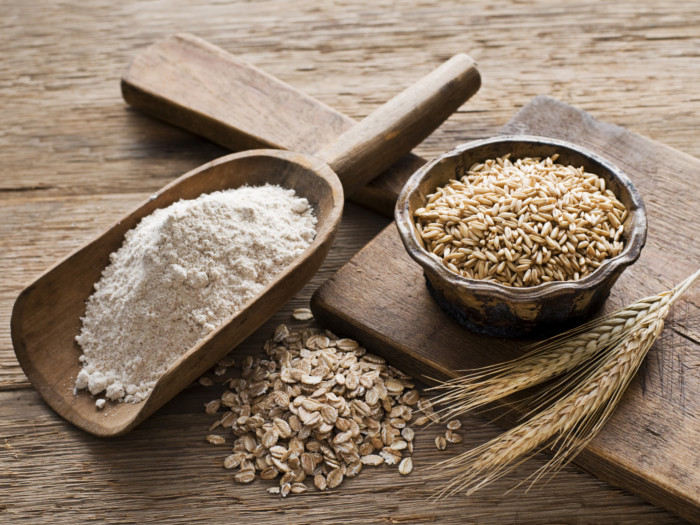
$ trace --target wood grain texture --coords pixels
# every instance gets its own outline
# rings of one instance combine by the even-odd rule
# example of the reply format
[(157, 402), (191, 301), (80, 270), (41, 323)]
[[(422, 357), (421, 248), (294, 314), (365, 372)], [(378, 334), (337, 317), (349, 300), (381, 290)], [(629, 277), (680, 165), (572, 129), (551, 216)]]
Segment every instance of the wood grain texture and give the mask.
[[(395, 163), (387, 152), (402, 148), (402, 144), (417, 145), (480, 88), (480, 76), (474, 62), (465, 54), (457, 54), (393, 98), (359, 124), (230, 53), (194, 35), (178, 34), (160, 40), (137, 54), (121, 80), (122, 94), (129, 104), (140, 111), (202, 136), (224, 147), (235, 150), (259, 147), (277, 148), (317, 155), (328, 163), (341, 178), (347, 195), (351, 196)], [(358, 202), (390, 215), (394, 200), (388, 192), (379, 199), (377, 193), (368, 188), (355, 198)], [(394, 169), (382, 174), (381, 178), (400, 184), (409, 172)], [(419, 158), (409, 154), (403, 164), (420, 164)], [(380, 136), (370, 131), (374, 128), (385, 131)], [(374, 186), (380, 188), (384, 183), (379, 180)]]
[[(426, 289), (421, 269), (406, 253), (393, 224), (389, 226), (314, 294), (311, 306), (319, 319), (337, 331), (348, 333), (420, 377), (456, 378), (460, 371), (515, 358), (532, 339), (521, 341), (476, 335), (458, 325), (436, 305)], [(689, 519), (700, 517), (700, 459), (696, 453), (700, 437), (700, 379), (693, 372), (700, 357), (700, 342), (681, 325), (670, 322), (665, 331), (678, 336), (677, 340), (663, 339), (656, 343), (644, 366), (608, 425), (575, 462), (587, 469)], [(619, 166), (632, 180), (647, 203), (649, 230), (647, 244), (638, 262), (623, 273), (604, 306), (606, 313), (628, 304), (633, 300), (664, 291), (694, 272), (700, 259), (700, 247), (691, 243), (700, 215), (693, 207), (700, 192), (700, 161), (623, 129), (598, 122), (585, 113), (547, 97), (537, 97), (502, 130), (565, 139), (590, 149)], [(700, 291), (694, 288), (681, 301), (679, 317), (697, 322), (700, 311)], [(659, 366), (673, 361), (677, 366)], [(658, 160), (663, 159), (663, 169), (659, 169)]]
[[(10, 311), (24, 285), (180, 174), (228, 152), (222, 148), (125, 107), (119, 88), (120, 79), (135, 54), (162, 37), (179, 32), (192, 32), (251, 63), (355, 121), (362, 118), (420, 75), (454, 54), (465, 51), (477, 61), (484, 82), (479, 92), (414, 152), (428, 159), (468, 140), (491, 136), (536, 94), (548, 94), (590, 112), (601, 121), (611, 122), (699, 157), (697, 131), (700, 100), (697, 96), (700, 7), (695, 3), (654, 0), (608, 2), (537, 0), (412, 1), (406, 2), (281, 0), (196, 2), (192, 0), (50, 2), (8, 0), (0, 11), (0, 108), (0, 407), (0, 522), (15, 523), (100, 521), (104, 522), (271, 523), (337, 522), (474, 523), (677, 523), (678, 517), (570, 467), (542, 491), (503, 493), (542, 461), (474, 497), (432, 506), (419, 476), (402, 478), (389, 470), (368, 471), (334, 494), (281, 500), (267, 495), (261, 482), (243, 488), (233, 485), (219, 464), (224, 454), (203, 442), (209, 420), (200, 411), (207, 396), (195, 389), (182, 393), (132, 434), (115, 442), (100, 441), (70, 427), (41, 402), (16, 362), (9, 335)], [(313, 290), (387, 223), (382, 217), (348, 205), (342, 226), (325, 264), (314, 279), (244, 345), (254, 349), (293, 308), (306, 305)], [(464, 434), (469, 445), (481, 442), (499, 430), (475, 417)], [(416, 474), (439, 456), (428, 445), (430, 430), (416, 458)], [(401, 189), (396, 182), (372, 189), (378, 200)], [(700, 341), (697, 325), (681, 316), (675, 323)], [(679, 367), (678, 354), (666, 356), (657, 366)], [(680, 260), (681, 249), (668, 254), (670, 260)], [(633, 295), (652, 291), (645, 285)], [(678, 396), (679, 386), (665, 395)]]
[[(465, 442), (442, 452), (435, 449), (434, 438), (445, 429), (433, 427), (417, 431), (414, 472), (406, 477), (400, 476), (394, 467), (365, 468), (360, 476), (346, 481), (337, 489), (323, 493), (313, 492), (284, 499), (265, 492), (275, 482), (257, 480), (249, 485), (238, 485), (221, 465), (231, 449), (225, 446), (215, 447), (204, 441), (214, 417), (203, 414), (203, 404), (222, 392), (222, 387), (205, 388), (197, 386), (181, 394), (152, 418), (127, 436), (101, 441), (68, 427), (51, 412), (44, 409), (36, 393), (0, 392), (0, 402), (6, 407), (0, 422), (0, 488), (3, 494), (0, 511), (3, 523), (34, 523), (48, 518), (52, 523), (78, 523), (89, 519), (99, 523), (263, 523), (318, 524), (430, 523), (459, 525), (465, 523), (613, 523), (626, 524), (649, 523), (668, 524), (677, 522), (661, 510), (639, 502), (635, 497), (612, 488), (590, 476), (576, 472), (573, 467), (565, 469), (557, 482), (544, 489), (526, 493), (522, 488), (505, 495), (516, 478), (500, 481), (490, 493), (467, 501), (434, 503), (428, 500), (437, 482), (426, 482), (423, 477), (431, 463), (496, 435), (495, 431), (477, 418), (463, 419)], [(518, 470), (517, 476), (527, 476), (543, 463), (541, 458)]]

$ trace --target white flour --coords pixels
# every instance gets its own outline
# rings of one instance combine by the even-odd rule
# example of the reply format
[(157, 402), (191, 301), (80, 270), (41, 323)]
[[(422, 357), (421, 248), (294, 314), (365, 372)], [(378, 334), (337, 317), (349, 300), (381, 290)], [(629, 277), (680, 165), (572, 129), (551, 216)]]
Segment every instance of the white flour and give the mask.
[(316, 219), (307, 201), (296, 196), (293, 190), (267, 185), (211, 193), (192, 200), (181, 200), (146, 217), (133, 229), (128, 232), (120, 249), (110, 255), (110, 260), (88, 301), (80, 335), (75, 338), (83, 351), (81, 359), (83, 367), (76, 380), (76, 389), (88, 389), (93, 395), (102, 394), (114, 401), (139, 402), (146, 398), (157, 380), (173, 362), (245, 304), (308, 247), (315, 236)]

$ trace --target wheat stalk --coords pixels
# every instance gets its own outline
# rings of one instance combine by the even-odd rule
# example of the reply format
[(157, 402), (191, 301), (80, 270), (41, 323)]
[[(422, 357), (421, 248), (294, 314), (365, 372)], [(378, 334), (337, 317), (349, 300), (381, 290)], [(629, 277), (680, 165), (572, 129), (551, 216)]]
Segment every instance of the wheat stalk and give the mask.
[(493, 365), (442, 383), (430, 389), (444, 392), (431, 402), (446, 406), (438, 412), (441, 418), (450, 419), (514, 393), (531, 387), (575, 369), (598, 354), (626, 337), (641, 321), (660, 307), (660, 297), (674, 290), (661, 294), (647, 297), (603, 317), (595, 319), (567, 332), (525, 348), (525, 354), (508, 362)]
[(438, 463), (433, 477), (450, 478), (438, 490), (436, 497), (441, 498), (463, 490), (470, 494), (506, 474), (545, 446), (552, 448), (555, 456), (533, 474), (533, 484), (546, 472), (556, 472), (587, 445), (609, 418), (650, 348), (663, 329), (664, 321), (672, 305), (700, 275), (699, 270), (674, 288), (655, 296), (648, 297), (598, 320), (545, 342), (525, 356), (501, 365), (497, 365), (442, 385), (449, 391), (439, 399), (456, 404), (447, 411), (453, 415), (489, 402), (558, 375), (569, 372), (569, 376), (545, 391), (540, 397), (540, 403), (529, 415), (529, 419), (491, 441), (453, 458)]

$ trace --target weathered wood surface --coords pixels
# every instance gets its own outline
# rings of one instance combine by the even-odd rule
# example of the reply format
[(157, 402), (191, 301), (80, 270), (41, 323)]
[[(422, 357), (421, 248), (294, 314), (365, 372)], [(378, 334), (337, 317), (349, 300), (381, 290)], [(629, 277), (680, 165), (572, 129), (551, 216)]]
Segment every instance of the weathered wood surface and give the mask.
[[(533, 339), (514, 340), (477, 335), (461, 327), (439, 308), (427, 290), (421, 269), (407, 254), (392, 223), (315, 293), (311, 306), (319, 319), (334, 330), (347, 333), (399, 364), (410, 373), (426, 379), (458, 377), (461, 371), (516, 358)], [(576, 461), (584, 468), (688, 518), (700, 516), (700, 456), (696, 455), (700, 438), (700, 379), (695, 372), (700, 354), (698, 335), (682, 323), (669, 323), (665, 331), (674, 335), (656, 343), (613, 418)], [(695, 207), (700, 191), (699, 160), (615, 126), (597, 122), (586, 113), (547, 97), (536, 97), (504, 128), (503, 133), (522, 133), (564, 139), (581, 145), (611, 160), (629, 176), (646, 202), (649, 229), (647, 243), (639, 260), (623, 273), (604, 306), (605, 313), (624, 306), (631, 301), (666, 290), (695, 271), (700, 260), (700, 247), (692, 242), (700, 215)], [(700, 313), (700, 289), (691, 289), (678, 303), (678, 319), (697, 323)]]
[[(383, 138), (365, 136), (363, 141), (356, 140), (370, 124), (364, 118), (362, 126), (342, 114), (219, 47), (193, 35), (180, 33), (160, 40), (137, 54), (121, 81), (123, 98), (138, 110), (206, 138), (219, 145), (235, 150), (251, 148), (277, 148), (315, 155), (324, 160), (340, 175), (346, 194), (361, 204), (389, 215), (393, 209), (395, 191), (413, 170), (404, 168), (408, 165), (421, 165), (423, 161), (409, 153), (396, 167), (389, 153), (405, 144), (416, 144), (422, 141), (480, 88), (480, 75), (472, 59), (462, 53), (456, 55), (413, 84), (387, 104), (372, 113), (371, 122), (387, 127), (396, 126), (396, 130), (387, 129)], [(346, 148), (354, 142), (358, 143), (352, 151)], [(335, 137), (335, 144), (329, 148), (328, 143)], [(411, 112), (404, 112), (404, 107), (413, 107)]]
[[(117, 522), (419, 522), (451, 523), (557, 522), (674, 523), (674, 515), (570, 467), (543, 490), (504, 492), (543, 461), (539, 460), (470, 499), (455, 498), (439, 505), (426, 501), (432, 485), (424, 483), (420, 472), (441, 455), (430, 446), (432, 429), (419, 436), (415, 473), (404, 479), (388, 468), (367, 471), (331, 495), (314, 495), (281, 500), (266, 494), (260, 481), (245, 487), (235, 486), (219, 464), (226, 453), (203, 442), (210, 419), (201, 412), (201, 404), (211, 396), (197, 388), (184, 392), (131, 434), (113, 441), (98, 440), (74, 429), (45, 406), (19, 369), (10, 343), (9, 320), (13, 302), (22, 287), (163, 185), (188, 170), (225, 153), (223, 149), (124, 107), (118, 83), (132, 56), (156, 40), (176, 32), (191, 32), (237, 55), (352, 118), (359, 120), (425, 71), (459, 51), (476, 58), (484, 81), (479, 93), (416, 151), (429, 158), (461, 142), (492, 135), (536, 94), (547, 94), (586, 110), (602, 121), (614, 123), (700, 157), (696, 133), (700, 102), (697, 96), (700, 7), (692, 4), (662, 0), (613, 2), (504, 1), (383, 3), (355, 0), (325, 4), (308, 0), (203, 4), (191, 1), (61, 3), (37, 0), (4, 2), (0, 14), (0, 108), (0, 399), (0, 522)], [(376, 215), (349, 205), (338, 238), (321, 272), (240, 350), (253, 350), (292, 309), (307, 303), (312, 291), (388, 222)], [(466, 420), (465, 445), (479, 443), (499, 430), (477, 418)]]

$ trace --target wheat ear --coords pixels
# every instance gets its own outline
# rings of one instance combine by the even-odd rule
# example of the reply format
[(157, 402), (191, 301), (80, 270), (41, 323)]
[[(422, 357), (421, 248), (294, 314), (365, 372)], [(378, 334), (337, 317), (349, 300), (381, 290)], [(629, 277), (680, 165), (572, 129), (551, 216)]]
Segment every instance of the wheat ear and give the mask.
[(445, 406), (438, 411), (441, 418), (450, 419), (519, 391), (524, 390), (577, 368), (616, 342), (625, 338), (642, 320), (659, 307), (660, 294), (647, 297), (605, 316), (593, 320), (565, 333), (525, 348), (525, 354), (510, 361), (486, 367), (442, 383), (430, 389), (441, 393), (432, 400), (433, 404)]
[[(439, 488), (436, 497), (441, 498), (462, 490), (470, 494), (506, 474), (548, 444), (555, 451), (552, 459), (534, 474), (533, 483), (547, 472), (556, 471), (573, 458), (597, 433), (609, 418), (626, 388), (641, 364), (649, 349), (663, 329), (664, 321), (672, 305), (700, 275), (699, 270), (675, 288), (615, 312), (607, 318), (617, 317), (625, 322), (613, 324), (612, 329), (618, 328), (618, 335), (606, 339), (607, 343), (593, 353), (592, 362), (586, 365), (583, 371), (573, 375), (573, 379), (551, 387), (542, 397), (542, 406), (531, 418), (487, 443), (435, 465), (437, 472), (432, 475), (443, 479), (446, 475), (450, 480)], [(575, 329), (574, 339), (580, 340), (587, 333)], [(558, 339), (560, 346), (567, 346), (567, 336)], [(634, 306), (644, 303), (645, 307), (637, 311)], [(640, 315), (629, 315), (636, 310)]]

